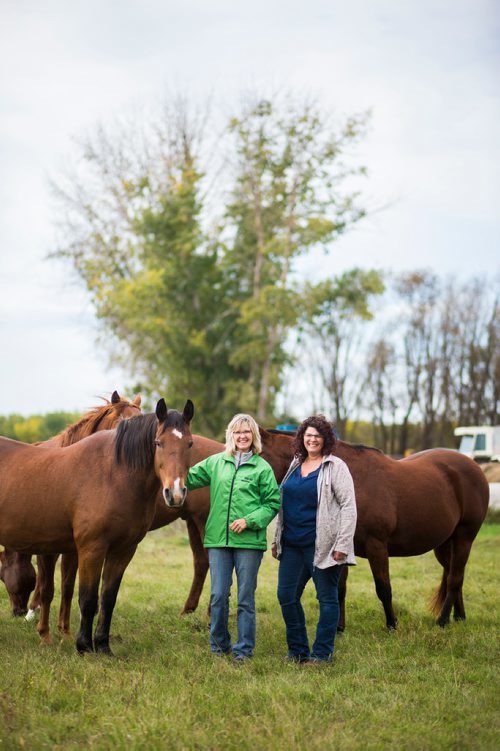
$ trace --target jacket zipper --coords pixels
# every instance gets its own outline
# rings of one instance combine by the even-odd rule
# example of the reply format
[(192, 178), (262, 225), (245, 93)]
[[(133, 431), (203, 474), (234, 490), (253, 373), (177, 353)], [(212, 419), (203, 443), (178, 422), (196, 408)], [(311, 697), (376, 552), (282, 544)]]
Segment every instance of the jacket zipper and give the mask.
[(233, 476), (232, 482), (231, 484), (229, 500), (228, 505), (227, 519), (226, 528), (226, 548), (229, 544), (229, 525), (230, 513), (232, 497), (233, 489), (237, 471), (238, 471), (239, 467), (237, 467)]

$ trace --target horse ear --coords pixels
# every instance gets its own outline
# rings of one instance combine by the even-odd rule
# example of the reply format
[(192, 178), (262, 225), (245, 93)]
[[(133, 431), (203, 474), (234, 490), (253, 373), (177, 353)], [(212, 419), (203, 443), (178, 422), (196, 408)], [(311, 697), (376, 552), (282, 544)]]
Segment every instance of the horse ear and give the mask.
[(162, 423), (166, 420), (168, 411), (167, 406), (165, 401), (162, 397), (157, 403), (156, 408), (156, 415), (159, 422)]
[(134, 397), (132, 404), (133, 403), (135, 406), (140, 407), (141, 403), (141, 396), (142, 395), (138, 394)]
[(183, 416), (186, 422), (190, 423), (194, 415), (194, 405), (193, 403), (189, 398), (186, 402), (183, 412)]
[(112, 395), (111, 398), (111, 403), (113, 404), (117, 404), (121, 400), (120, 396), (116, 390), (115, 390)]

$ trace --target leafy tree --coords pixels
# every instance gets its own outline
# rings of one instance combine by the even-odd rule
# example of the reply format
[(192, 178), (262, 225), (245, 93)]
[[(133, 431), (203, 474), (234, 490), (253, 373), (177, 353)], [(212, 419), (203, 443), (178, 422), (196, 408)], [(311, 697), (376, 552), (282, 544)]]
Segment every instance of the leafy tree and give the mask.
[(166, 107), (161, 122), (110, 132), (100, 128), (82, 143), (80, 164), (54, 188), (62, 211), (62, 237), (58, 255), (67, 258), (91, 295), (111, 359), (127, 364), (145, 394), (164, 395), (169, 402), (180, 403), (188, 396), (196, 402), (198, 429), (216, 435), (234, 411), (249, 410), (263, 421), (271, 418), (285, 365), (290, 359), (285, 347), (286, 335), (303, 313), (302, 284), (294, 277), (296, 260), (319, 246), (329, 251), (332, 242), (365, 214), (357, 205), (357, 194), (342, 191), (343, 179), (362, 170), (346, 167), (347, 149), (362, 136), (365, 117), (351, 118), (336, 132), (314, 106), (290, 104), (284, 100), (254, 100), (245, 104), (240, 114), (231, 120), (226, 133), (223, 169), (216, 176), (217, 182), (228, 186), (223, 205), (209, 213), (206, 188), (215, 178), (209, 171), (200, 120), (191, 115), (187, 103), (177, 100)]
[(366, 117), (349, 118), (341, 129), (334, 130), (315, 106), (256, 99), (246, 103), (240, 116), (232, 119), (230, 126), (236, 155), (234, 167), (235, 180), (225, 215), (229, 239), (226, 244), (223, 265), (232, 287), (232, 305), (239, 309), (231, 361), (243, 371), (231, 388), (240, 395), (240, 401), (263, 421), (274, 412), (275, 398), (282, 384), (283, 367), (289, 360), (285, 347), (288, 332), (304, 313), (304, 285), (293, 280), (296, 260), (318, 246), (330, 250), (332, 242), (365, 214), (357, 205), (357, 194), (342, 191), (342, 182), (347, 176), (364, 170), (348, 168), (344, 162), (345, 151), (362, 135)]

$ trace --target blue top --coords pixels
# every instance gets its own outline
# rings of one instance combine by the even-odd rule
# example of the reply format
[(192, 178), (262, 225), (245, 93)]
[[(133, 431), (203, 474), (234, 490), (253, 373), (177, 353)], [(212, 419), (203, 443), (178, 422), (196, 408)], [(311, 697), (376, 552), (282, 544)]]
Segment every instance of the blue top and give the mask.
[(283, 486), (283, 522), (284, 526), (283, 539), (285, 544), (297, 547), (305, 547), (315, 544), (316, 535), (317, 491), (317, 484), (320, 467), (312, 471), (305, 477), (301, 477), (301, 469), (300, 464), (292, 473)]

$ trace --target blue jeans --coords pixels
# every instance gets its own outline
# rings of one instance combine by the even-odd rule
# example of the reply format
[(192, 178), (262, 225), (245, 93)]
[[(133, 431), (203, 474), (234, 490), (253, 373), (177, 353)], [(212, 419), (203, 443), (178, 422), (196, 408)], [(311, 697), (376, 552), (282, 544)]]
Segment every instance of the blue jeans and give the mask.
[[(257, 577), (263, 554), (262, 550), (231, 548), (209, 548), (208, 553), (211, 577), (211, 610), (210, 645), (212, 652), (219, 654), (232, 651), (235, 657), (251, 657), (255, 645), (256, 627), (255, 594), (257, 583)], [(233, 569), (236, 573), (237, 587), (237, 622), (238, 640), (233, 646), (231, 643), (231, 637), (228, 629), (229, 601)]]
[[(286, 636), (288, 647), (288, 656), (300, 660), (311, 658), (324, 661), (331, 660), (339, 617), (338, 585), (342, 568), (341, 564), (322, 569), (315, 568), (313, 564), (314, 554), (314, 545), (303, 548), (288, 546), (284, 544), (280, 560), (278, 578), (278, 596), (286, 629)], [(316, 629), (316, 639), (310, 652), (304, 613), (300, 600), (306, 584), (311, 577), (315, 585), (317, 598), (319, 602), (319, 618)]]

